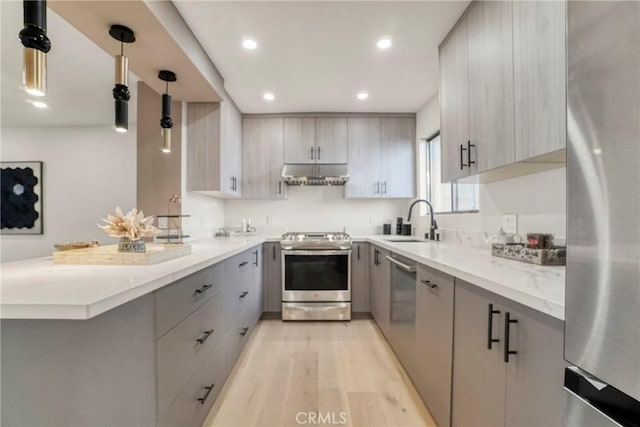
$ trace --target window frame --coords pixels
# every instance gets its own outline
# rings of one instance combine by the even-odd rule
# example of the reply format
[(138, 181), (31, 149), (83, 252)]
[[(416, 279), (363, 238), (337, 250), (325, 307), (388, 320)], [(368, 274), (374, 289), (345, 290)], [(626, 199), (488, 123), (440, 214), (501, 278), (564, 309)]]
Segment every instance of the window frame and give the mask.
[[(426, 138), (421, 140), (427, 146), (425, 147), (426, 161), (424, 166), (426, 169), (426, 178), (425, 182), (426, 186), (426, 198), (431, 204), (432, 196), (432, 187), (433, 183), (431, 178), (432, 174), (431, 167), (431, 147), (430, 142), (441, 135), (440, 129), (438, 130)], [(457, 191), (459, 183), (454, 182), (440, 184), (448, 184), (451, 192), (451, 203), (450, 210), (446, 211), (436, 211), (434, 208), (434, 214), (460, 214), (479, 213), (480, 209), (462, 210), (454, 210), (454, 205), (459, 204)], [(420, 216), (425, 216), (429, 215), (425, 208), (424, 214), (421, 210)], [(440, 148), (442, 155), (442, 142)], [(479, 193), (478, 195), (478, 207), (479, 205)], [(476, 183), (475, 185), (480, 185)]]

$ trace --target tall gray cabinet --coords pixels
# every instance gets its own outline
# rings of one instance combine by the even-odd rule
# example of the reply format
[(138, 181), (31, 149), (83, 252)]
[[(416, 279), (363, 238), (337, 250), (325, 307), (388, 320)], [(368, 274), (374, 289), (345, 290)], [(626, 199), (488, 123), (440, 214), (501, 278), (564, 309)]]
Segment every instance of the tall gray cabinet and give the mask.
[(351, 277), (352, 299), (352, 313), (370, 313), (370, 288), (369, 284), (370, 276), (369, 271), (370, 267), (369, 260), (369, 244), (365, 242), (353, 242), (351, 264), (352, 272)]
[(242, 186), (244, 198), (269, 199), (286, 198), (286, 190), (281, 178), (284, 155), (284, 119), (280, 117), (243, 117), (242, 124), (243, 145), (242, 150), (242, 166), (243, 172)]
[(279, 242), (268, 242), (264, 244), (263, 256), (264, 264), (263, 268), (264, 280), (264, 286), (263, 311), (269, 313), (277, 313), (281, 312), (282, 302), (282, 265), (281, 248)]

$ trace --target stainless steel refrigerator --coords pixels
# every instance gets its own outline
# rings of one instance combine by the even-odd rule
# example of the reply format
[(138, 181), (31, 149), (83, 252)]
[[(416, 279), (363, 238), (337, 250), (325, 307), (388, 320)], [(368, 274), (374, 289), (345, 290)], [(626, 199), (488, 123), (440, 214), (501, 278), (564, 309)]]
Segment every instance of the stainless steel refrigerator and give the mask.
[(614, 425), (640, 426), (640, 1), (568, 1), (568, 103), (567, 190), (568, 204), (566, 313), (565, 332), (565, 359), (574, 366), (565, 372), (565, 387), (568, 391), (564, 425), (581, 427)]

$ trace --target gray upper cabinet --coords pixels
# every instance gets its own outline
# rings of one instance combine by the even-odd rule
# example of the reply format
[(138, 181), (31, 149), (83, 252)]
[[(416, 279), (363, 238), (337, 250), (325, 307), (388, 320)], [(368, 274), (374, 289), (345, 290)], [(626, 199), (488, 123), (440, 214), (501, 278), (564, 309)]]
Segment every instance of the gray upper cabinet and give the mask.
[(318, 117), (316, 120), (316, 139), (314, 160), (319, 163), (347, 163), (348, 159), (347, 152), (347, 118), (341, 117)]
[(284, 125), (283, 118), (263, 117), (245, 117), (242, 121), (242, 168), (244, 172), (242, 178), (243, 198), (266, 199), (286, 198), (286, 190), (281, 178), (284, 155)]
[(298, 163), (307, 164), (316, 162), (316, 118), (284, 117), (284, 163)]
[[(515, 162), (514, 129), (513, 48), (512, 2), (494, 1), (480, 1), (472, 4), (467, 16), (468, 38), (469, 129), (471, 145), (475, 147), (471, 154), (472, 161), (477, 161), (479, 171), (484, 171)], [(473, 158), (474, 150), (478, 159)]]
[(380, 180), (379, 176), (381, 167), (381, 118), (374, 118), (357, 117), (348, 119), (348, 134), (349, 180), (345, 186), (345, 198), (367, 198), (380, 197)]
[(566, 3), (562, 1), (519, 1), (513, 3), (513, 32), (515, 111), (515, 156), (517, 161), (523, 160), (566, 148)]
[(466, 176), (477, 170), (477, 165), (473, 163), (472, 168), (468, 167), (467, 152), (462, 149), (468, 149), (469, 135), (469, 112), (467, 23), (464, 19), (456, 29), (440, 47), (440, 104), (441, 136), (442, 181), (446, 182)]
[(382, 197), (395, 198), (410, 198), (415, 196), (415, 135), (416, 127), (414, 118), (381, 118), (381, 163), (382, 167), (381, 176), (381, 189)]
[(213, 103), (187, 103), (187, 190), (219, 197), (240, 197), (241, 163), (241, 115), (231, 100)]
[[(488, 179), (513, 176), (565, 165), (556, 152), (566, 147), (566, 62), (565, 57), (566, 5), (564, 1), (540, 2), (532, 1), (512, 2), (490, 1), (473, 1), (440, 46), (440, 100), (442, 147), (442, 178), (444, 182), (457, 180), (470, 175), (483, 174)], [(503, 168), (524, 161), (546, 156), (521, 168)], [(500, 168), (500, 173), (486, 173)]]
[(348, 118), (349, 180), (345, 186), (345, 198), (372, 198), (376, 197), (391, 198), (410, 198), (415, 196), (415, 118), (409, 117), (385, 117), (381, 118), (363, 117)]

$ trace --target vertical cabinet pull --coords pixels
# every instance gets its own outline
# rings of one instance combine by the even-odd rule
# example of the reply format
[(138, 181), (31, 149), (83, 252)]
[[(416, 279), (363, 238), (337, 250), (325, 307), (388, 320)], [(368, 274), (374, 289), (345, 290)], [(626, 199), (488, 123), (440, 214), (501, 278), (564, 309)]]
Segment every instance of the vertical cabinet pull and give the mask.
[(204, 403), (207, 399), (209, 395), (215, 386), (215, 384), (212, 384), (209, 386), (204, 387), (205, 391), (205, 395), (200, 398), (197, 399), (198, 402), (200, 402), (200, 404), (204, 404)]
[(360, 260), (360, 245), (358, 245), (357, 248), (357, 259)]
[(387, 192), (387, 183), (385, 180), (382, 184), (382, 194), (386, 194)]
[(466, 167), (470, 165), (464, 163), (464, 159), (463, 152), (468, 150), (469, 149), (465, 148), (463, 144), (460, 144), (460, 169), (463, 170), (465, 166)]
[(317, 147), (317, 160), (320, 160), (321, 156), (321, 152), (320, 149), (321, 151), (320, 147)]
[(380, 253), (377, 249), (375, 250), (374, 251), (374, 265), (378, 266), (379, 265), (380, 265), (379, 259), (379, 255)]
[(380, 183), (378, 180), (375, 184), (375, 187), (374, 194), (380, 194)]
[(245, 336), (247, 333), (249, 329), (249, 327), (245, 327), (243, 328), (242, 329), (242, 330), (240, 334), (241, 336)]
[(278, 184), (277, 193), (278, 195), (282, 195), (282, 181), (279, 181)]
[(310, 159), (313, 160), (314, 160), (314, 149), (313, 145), (310, 149)]
[(494, 310), (492, 303), (488, 305), (488, 325), (487, 332), (488, 330), (487, 337), (487, 347), (490, 351), (492, 348), (492, 344), (495, 342), (499, 342), (499, 339), (493, 338), (493, 314), (499, 314), (501, 310)]
[(260, 265), (258, 263), (258, 251), (256, 251), (258, 250), (254, 251), (255, 261), (254, 260), (254, 265), (256, 266)]
[(230, 177), (231, 185), (231, 191), (234, 191), (234, 177), (232, 177), (234, 176)]
[(510, 312), (506, 312), (505, 315), (504, 349), (504, 362), (509, 364), (509, 355), (516, 355), (518, 351), (510, 350), (510, 326), (513, 322), (513, 324), (518, 324), (518, 320), (511, 318)]
[(476, 162), (471, 160), (471, 148), (474, 147), (475, 149), (475, 145), (470, 143), (470, 140), (468, 140), (467, 145), (467, 166), (470, 167), (472, 167), (470, 166), (476, 163)]

